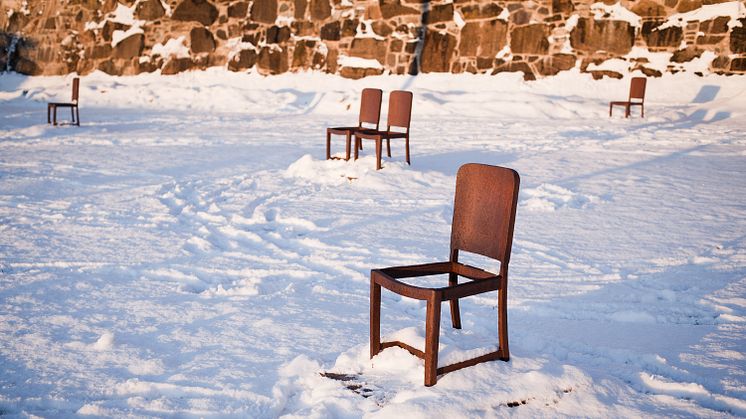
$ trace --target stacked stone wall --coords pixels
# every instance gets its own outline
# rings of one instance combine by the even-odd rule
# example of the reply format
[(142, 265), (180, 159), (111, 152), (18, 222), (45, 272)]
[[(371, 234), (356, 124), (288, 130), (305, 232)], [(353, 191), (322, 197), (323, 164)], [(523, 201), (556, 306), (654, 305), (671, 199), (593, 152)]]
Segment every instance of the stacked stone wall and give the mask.
[[(0, 14), (0, 70), (9, 69), (31, 75), (85, 74), (98, 70), (117, 76), (159, 71), (164, 75), (216, 66), (235, 71), (254, 71), (264, 74), (317, 70), (352, 78), (388, 73), (411, 74), (437, 72), (494, 74), (506, 71), (522, 71), (526, 80), (548, 76), (577, 67), (598, 77), (622, 77), (619, 70), (604, 69), (603, 63), (612, 58), (628, 63), (626, 71), (639, 70), (650, 76), (684, 70), (688, 61), (706, 59), (706, 71), (727, 74), (746, 74), (746, 1), (707, 0), (630, 0), (598, 2), (571, 0), (515, 1), (459, 0), (23, 0), (2, 0)], [(651, 65), (647, 52), (667, 53), (665, 66)]]

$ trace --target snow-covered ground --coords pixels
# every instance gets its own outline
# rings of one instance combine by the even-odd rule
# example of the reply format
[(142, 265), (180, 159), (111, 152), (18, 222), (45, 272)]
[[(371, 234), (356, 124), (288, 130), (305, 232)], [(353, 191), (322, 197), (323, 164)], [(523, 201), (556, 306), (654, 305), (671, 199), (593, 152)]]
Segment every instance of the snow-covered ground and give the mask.
[[(624, 119), (621, 107), (609, 118), (607, 101), (626, 99), (629, 79), (596, 81), (576, 72), (525, 84), (519, 74), (365, 78), (359, 82), (313, 73), (270, 77), (211, 70), (166, 77), (151, 75), (115, 78), (98, 73), (81, 78), (81, 127), (46, 125), (46, 101), (69, 99), (70, 77), (29, 78), (13, 74), (0, 75), (0, 415), (24, 416), (347, 417), (555, 417), (746, 416), (746, 78), (678, 74), (649, 80), (646, 116)], [(424, 388), (422, 361), (394, 347), (368, 360), (369, 269), (447, 259), (456, 168), (469, 161), (514, 167), (522, 176), (509, 288), (510, 362), (489, 362), (441, 376), (436, 387)], [(412, 167), (404, 163), (402, 142), (393, 140), (391, 157), (377, 173), (369, 142), (359, 161), (324, 160), (324, 127), (356, 123), (360, 89), (367, 86), (413, 90)], [(489, 294), (462, 301), (463, 330), (451, 330), (445, 309), (441, 339), (441, 365), (492, 349), (496, 343), (496, 295)], [(384, 292), (381, 333), (423, 347), (425, 305)], [(341, 157), (344, 142), (336, 137), (333, 150)], [(496, 269), (495, 263), (474, 258), (466, 260)]]

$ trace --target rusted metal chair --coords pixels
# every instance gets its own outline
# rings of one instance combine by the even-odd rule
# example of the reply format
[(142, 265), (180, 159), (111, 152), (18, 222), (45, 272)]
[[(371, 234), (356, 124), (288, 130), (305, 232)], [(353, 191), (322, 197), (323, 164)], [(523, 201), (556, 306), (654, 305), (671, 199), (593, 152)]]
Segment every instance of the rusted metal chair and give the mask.
[[(371, 271), (370, 314), (370, 358), (374, 357), (385, 348), (398, 346), (423, 359), (425, 363), (424, 385), (429, 386), (436, 384), (438, 375), (492, 360), (509, 360), (507, 309), (508, 266), (510, 258), (520, 178), (516, 171), (506, 168), (473, 163), (462, 165), (457, 175), (449, 261), (436, 263), (375, 269)], [(442, 302), (449, 301), (453, 328), (461, 329), (459, 299), (465, 297), (498, 290), (498, 350), (472, 359), (438, 368), (438, 353), (441, 307)], [(381, 287), (403, 296), (427, 301), (426, 328), (426, 339), (424, 352), (400, 341), (384, 342), (380, 341)], [(500, 262), (499, 275), (458, 262), (459, 250), (494, 258)], [(448, 286), (437, 288), (428, 288), (411, 285), (399, 280), (405, 278), (448, 274)], [(469, 280), (459, 284), (458, 276)]]
[[(72, 89), (72, 97), (71, 102), (66, 102), (48, 103), (48, 107), (47, 112), (48, 122), (57, 125), (57, 107), (69, 107), (71, 110), (72, 125), (80, 125), (78, 101), (79, 99), (79, 78), (73, 78)], [(50, 112), (54, 116), (50, 120)]]
[(646, 86), (646, 78), (642, 77), (635, 77), (631, 79), (630, 90), (628, 101), (611, 101), (609, 107), (609, 116), (612, 117), (612, 110), (613, 106), (625, 106), (625, 116), (627, 119), (630, 115), (630, 110), (632, 106), (640, 106), (641, 110), (641, 117), (644, 117), (644, 101)]
[[(390, 95), (387, 122), (387, 128), (385, 131), (368, 129), (360, 130), (355, 132), (355, 159), (358, 159), (358, 149), (361, 149), (362, 144), (361, 139), (370, 139), (376, 141), (376, 156), (377, 160), (376, 167), (377, 171), (381, 169), (381, 156), (382, 142), (385, 138), (387, 142), (387, 156), (391, 157), (390, 139), (395, 138), (405, 138), (406, 161), (410, 165), (409, 139), (411, 115), (413, 93), (408, 91), (393, 91)], [(404, 130), (403, 132), (391, 130), (396, 127)]]
[(363, 124), (369, 124), (375, 127), (378, 131), (382, 98), (382, 89), (367, 88), (362, 90), (361, 104), (359, 114), (359, 122), (358, 126), (352, 127), (339, 127), (327, 128), (326, 139), (326, 159), (331, 159), (331, 134), (346, 135), (346, 160), (350, 159), (350, 152), (351, 138), (352, 134), (358, 130), (366, 128)]

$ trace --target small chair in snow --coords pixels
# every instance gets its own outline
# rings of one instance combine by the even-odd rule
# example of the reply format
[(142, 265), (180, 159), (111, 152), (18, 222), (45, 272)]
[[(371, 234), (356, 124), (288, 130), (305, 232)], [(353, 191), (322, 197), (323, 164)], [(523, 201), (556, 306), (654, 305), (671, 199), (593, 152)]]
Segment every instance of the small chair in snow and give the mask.
[[(362, 149), (361, 139), (370, 139), (376, 141), (376, 170), (381, 170), (381, 152), (383, 139), (387, 140), (387, 156), (391, 157), (390, 139), (395, 138), (405, 138), (406, 161), (410, 165), (409, 138), (412, 103), (413, 96), (412, 92), (406, 91), (393, 91), (390, 95), (387, 122), (387, 129), (384, 131), (376, 129), (368, 129), (360, 130), (355, 132), (355, 159), (358, 159), (358, 148)], [(405, 131), (391, 131), (395, 127)]]
[[(437, 376), (483, 362), (497, 360), (509, 361), (507, 310), (508, 265), (510, 258), (520, 178), (518, 173), (508, 168), (473, 163), (462, 165), (457, 174), (449, 261), (409, 266), (392, 267), (372, 270), (370, 282), (370, 359), (385, 349), (396, 345), (425, 360), (424, 384), (429, 387), (437, 383)], [(449, 301), (452, 324), (455, 329), (461, 329), (459, 298), (498, 290), (497, 324), (499, 344), (496, 351), (450, 365), (438, 367), (439, 334), (442, 302)], [(426, 315), (426, 335), (424, 352), (400, 341), (384, 342), (380, 341), (381, 287), (400, 295), (427, 302)], [(490, 257), (500, 262), (499, 275), (458, 262), (459, 250)], [(448, 286), (432, 288), (416, 286), (400, 281), (402, 278), (448, 274)], [(458, 276), (468, 279), (459, 284)]]
[[(78, 104), (79, 96), (79, 78), (73, 78), (72, 89), (72, 97), (71, 102), (48, 103), (48, 107), (47, 112), (48, 122), (57, 125), (57, 107), (69, 107), (71, 111), (72, 124), (79, 126), (80, 125)], [(51, 112), (54, 118), (50, 119), (50, 114)]]
[(350, 159), (350, 152), (351, 138), (352, 134), (358, 130), (365, 128), (364, 124), (369, 124), (375, 126), (376, 131), (379, 127), (379, 123), (382, 97), (382, 89), (367, 88), (362, 90), (361, 104), (359, 114), (359, 121), (358, 126), (352, 127), (339, 127), (327, 128), (326, 139), (326, 159), (331, 159), (331, 134), (346, 135), (346, 160)]
[(646, 78), (642, 77), (635, 77), (631, 79), (630, 90), (628, 101), (611, 101), (609, 107), (609, 116), (612, 117), (612, 110), (613, 106), (625, 106), (625, 116), (627, 119), (630, 115), (630, 108), (633, 106), (641, 106), (641, 117), (644, 117), (644, 101), (646, 85)]

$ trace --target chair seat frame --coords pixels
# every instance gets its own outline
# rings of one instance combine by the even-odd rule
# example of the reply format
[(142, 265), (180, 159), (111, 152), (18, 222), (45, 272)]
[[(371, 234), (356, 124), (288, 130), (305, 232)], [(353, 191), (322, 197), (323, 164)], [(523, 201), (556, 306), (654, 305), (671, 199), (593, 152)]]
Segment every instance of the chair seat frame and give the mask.
[[(68, 107), (71, 109), (71, 115), (72, 125), (80, 126), (79, 108), (77, 103), (69, 102), (58, 102), (56, 103), (48, 103), (47, 114), (48, 124), (52, 122), (54, 126), (58, 125), (57, 118), (57, 108), (61, 108)], [(52, 114), (52, 118), (50, 118), (50, 114)]]
[[(374, 357), (384, 349), (395, 346), (403, 348), (413, 355), (423, 359), (425, 363), (425, 386), (436, 385), (438, 375), (444, 374), (484, 362), (499, 360), (508, 361), (510, 357), (509, 352), (507, 334), (507, 266), (501, 267), (501, 273), (497, 275), (479, 268), (457, 262), (458, 250), (454, 250), (452, 261), (371, 270), (370, 313), (370, 358)], [(462, 329), (458, 299), (491, 291), (498, 291), (498, 327), (499, 343), (498, 350), (467, 360), (438, 368), (438, 352), (441, 310), (441, 303), (449, 301), (453, 329)], [(400, 341), (382, 342), (380, 337), (381, 291), (382, 287), (403, 296), (427, 302), (425, 348), (424, 352)], [(418, 287), (401, 281), (398, 279), (435, 275), (449, 274), (448, 286), (437, 288)], [(468, 282), (458, 283), (458, 277), (468, 278)]]

